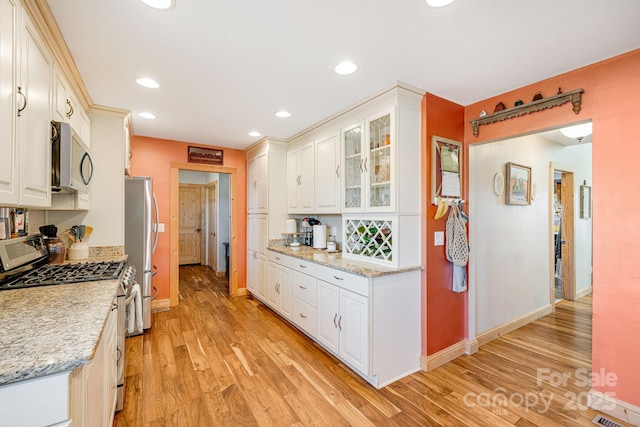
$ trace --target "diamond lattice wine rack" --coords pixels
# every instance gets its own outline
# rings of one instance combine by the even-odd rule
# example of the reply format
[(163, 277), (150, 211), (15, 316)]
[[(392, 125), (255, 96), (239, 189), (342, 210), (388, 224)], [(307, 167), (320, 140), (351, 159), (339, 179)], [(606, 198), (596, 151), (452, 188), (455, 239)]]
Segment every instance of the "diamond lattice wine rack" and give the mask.
[(392, 233), (393, 225), (391, 220), (370, 220), (348, 219), (344, 222), (345, 236), (345, 242), (343, 246), (343, 252), (353, 255), (357, 255), (367, 259), (391, 263), (393, 259)]

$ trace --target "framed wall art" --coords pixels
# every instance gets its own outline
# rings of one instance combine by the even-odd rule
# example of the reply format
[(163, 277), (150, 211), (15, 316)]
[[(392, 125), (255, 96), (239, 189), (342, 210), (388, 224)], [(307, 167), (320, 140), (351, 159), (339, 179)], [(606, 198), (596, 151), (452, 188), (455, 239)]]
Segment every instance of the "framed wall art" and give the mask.
[(209, 164), (212, 165), (223, 165), (223, 150), (219, 149), (212, 149), (199, 147), (189, 146), (188, 149), (188, 162)]
[(531, 167), (510, 162), (506, 164), (505, 184), (506, 202), (507, 205), (531, 205)]
[(591, 218), (591, 187), (586, 185), (580, 185), (580, 218), (587, 219)]
[(432, 136), (431, 171), (431, 203), (437, 204), (437, 197), (461, 199), (462, 193), (463, 149), (462, 143), (457, 141), (437, 136)]

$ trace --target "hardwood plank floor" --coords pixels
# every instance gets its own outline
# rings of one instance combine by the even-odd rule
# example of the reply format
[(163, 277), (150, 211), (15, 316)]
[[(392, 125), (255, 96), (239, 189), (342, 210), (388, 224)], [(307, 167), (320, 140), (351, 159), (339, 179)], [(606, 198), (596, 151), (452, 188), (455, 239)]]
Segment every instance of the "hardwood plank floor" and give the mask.
[(180, 266), (180, 304), (169, 311), (155, 314), (153, 328), (144, 335), (130, 338), (126, 342), (125, 401), (124, 410), (116, 414), (114, 426), (488, 426), (589, 426), (597, 412), (586, 407), (586, 400), (591, 363), (591, 297), (560, 304), (555, 313), (482, 346), (476, 354), (459, 358), (431, 372), (418, 372), (380, 390), (375, 389), (312, 341), (257, 301), (246, 297), (229, 298), (226, 280), (217, 277), (205, 266)]

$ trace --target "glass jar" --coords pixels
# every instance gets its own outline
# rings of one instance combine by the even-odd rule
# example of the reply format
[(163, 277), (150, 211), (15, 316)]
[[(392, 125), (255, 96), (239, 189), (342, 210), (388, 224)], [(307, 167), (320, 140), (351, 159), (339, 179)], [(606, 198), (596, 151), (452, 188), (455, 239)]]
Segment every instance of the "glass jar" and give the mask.
[(49, 255), (49, 264), (60, 264), (64, 263), (66, 254), (66, 247), (64, 243), (60, 239), (56, 237), (45, 237), (45, 242)]

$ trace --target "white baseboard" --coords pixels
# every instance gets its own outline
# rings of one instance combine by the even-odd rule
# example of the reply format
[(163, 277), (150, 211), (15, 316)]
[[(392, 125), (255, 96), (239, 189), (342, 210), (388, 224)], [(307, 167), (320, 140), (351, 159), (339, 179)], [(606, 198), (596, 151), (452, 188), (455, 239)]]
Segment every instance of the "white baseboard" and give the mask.
[(535, 311), (491, 329), (476, 336), (476, 340), (480, 346), (530, 323), (552, 312), (552, 305), (547, 305)]
[(477, 340), (463, 340), (438, 352), (428, 356), (421, 356), (420, 363), (422, 369), (426, 371), (431, 371), (451, 361), (464, 354), (474, 354), (478, 349), (478, 344)]
[(589, 287), (582, 290), (576, 292), (576, 300), (577, 300), (583, 297), (592, 293), (592, 288), (590, 285)]
[(163, 299), (161, 300), (153, 300), (151, 304), (151, 308), (153, 312), (164, 311), (168, 311), (170, 308), (170, 299)]
[(590, 390), (588, 394), (588, 406), (598, 411), (611, 416), (635, 426), (640, 426), (640, 407), (628, 403), (617, 399), (614, 397), (608, 396), (601, 392)]

